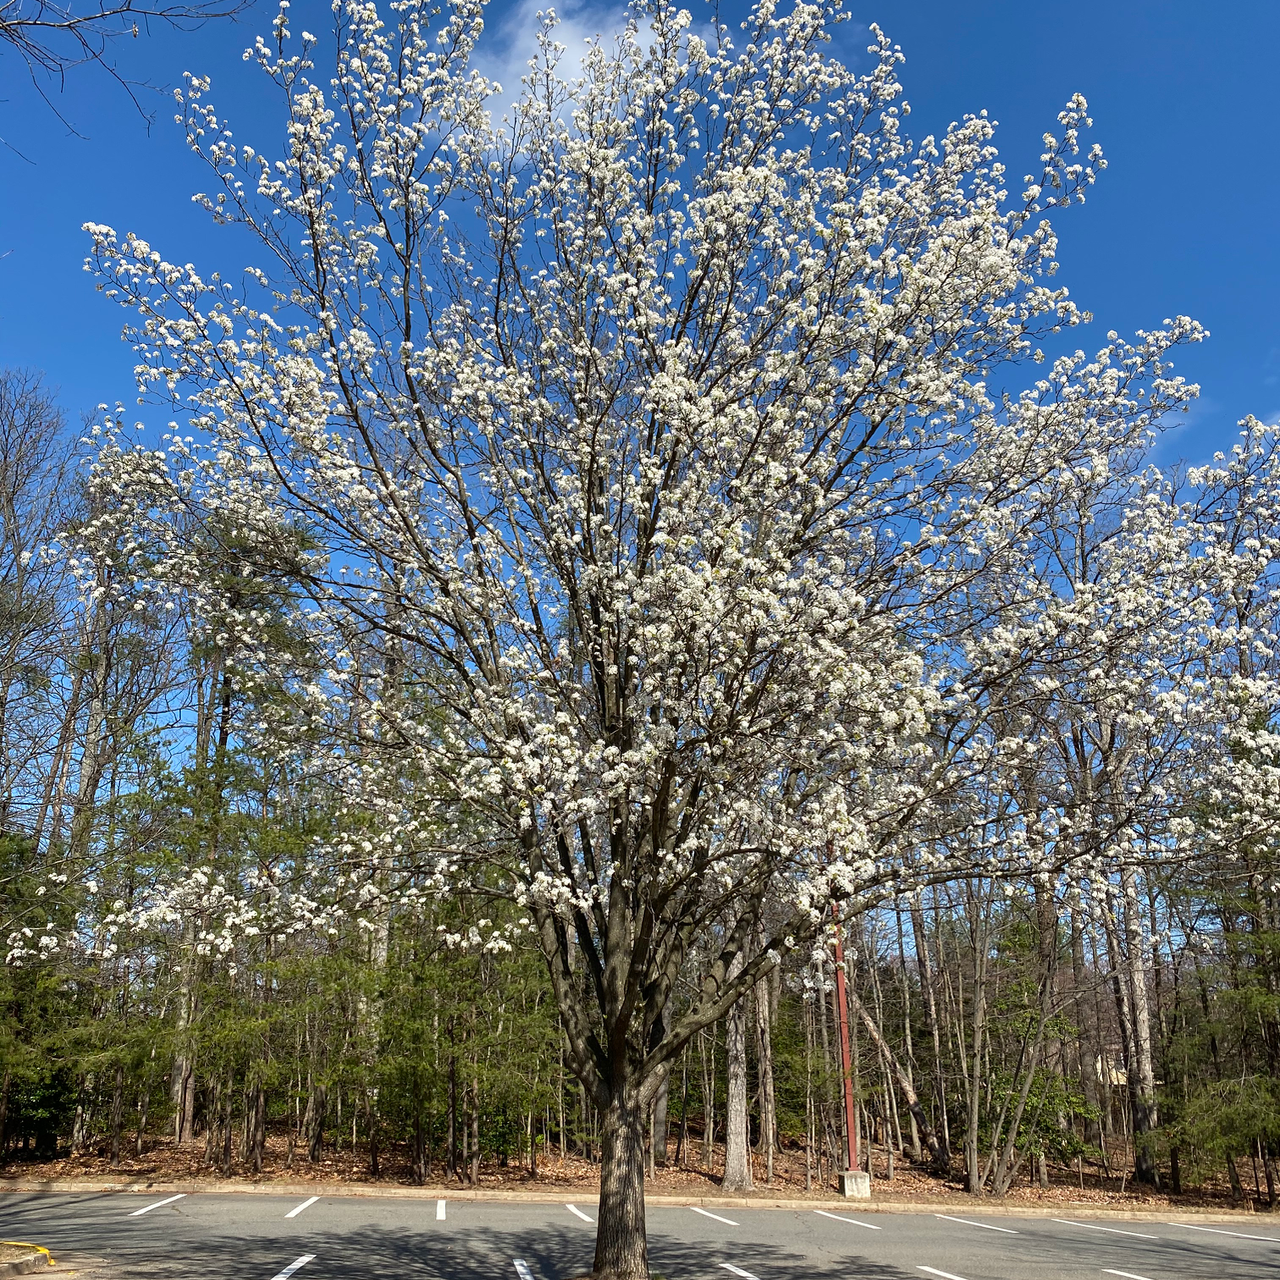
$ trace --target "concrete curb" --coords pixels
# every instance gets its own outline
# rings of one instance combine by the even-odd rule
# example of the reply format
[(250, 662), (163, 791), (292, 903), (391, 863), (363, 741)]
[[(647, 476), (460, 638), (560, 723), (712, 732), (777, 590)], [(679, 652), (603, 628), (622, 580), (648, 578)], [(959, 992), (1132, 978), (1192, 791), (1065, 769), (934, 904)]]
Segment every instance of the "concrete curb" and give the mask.
[[(406, 1199), (501, 1203), (562, 1204), (576, 1195), (594, 1200), (595, 1190), (564, 1187), (527, 1191), (442, 1186), (426, 1187), (350, 1183), (286, 1182), (235, 1183), (218, 1180), (146, 1181), (72, 1179), (26, 1180), (0, 1179), (0, 1192), (98, 1193), (260, 1195)], [(1068, 1212), (1072, 1217), (1162, 1222), (1191, 1217), (1204, 1221), (1267, 1223), (1273, 1216), (1246, 1210), (1224, 1210), (1172, 1205), (1150, 1209), (1102, 1207), (1096, 1204), (1063, 1202), (1042, 1206), (1004, 1203), (987, 1199), (977, 1202), (947, 1199), (934, 1203), (877, 1198), (853, 1202), (841, 1198), (819, 1199), (661, 1195), (646, 1195), (648, 1205), (794, 1210), (839, 1209), (849, 1212), (931, 1214), (953, 1212), (953, 1216), (1058, 1217)], [(1280, 1230), (1280, 1214), (1275, 1219)]]
[(28, 1274), (45, 1270), (53, 1264), (43, 1255), (36, 1252), (27, 1257), (0, 1264), (0, 1276), (14, 1276)]
[(41, 1271), (55, 1264), (49, 1250), (42, 1247), (19, 1242), (0, 1241), (0, 1245), (8, 1245), (12, 1247), (29, 1248), (33, 1251), (26, 1256), (0, 1263), (0, 1276), (22, 1275)]

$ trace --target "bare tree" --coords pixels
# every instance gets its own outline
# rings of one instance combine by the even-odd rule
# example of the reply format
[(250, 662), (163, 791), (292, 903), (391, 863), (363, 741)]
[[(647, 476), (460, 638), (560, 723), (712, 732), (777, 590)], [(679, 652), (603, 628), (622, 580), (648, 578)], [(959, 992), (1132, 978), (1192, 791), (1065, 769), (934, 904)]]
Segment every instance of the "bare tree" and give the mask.
[(42, 557), (41, 548), (52, 539), (67, 512), (70, 450), (63, 416), (51, 391), (35, 373), (5, 369), (0, 372), (0, 823), (30, 831), (30, 800), (41, 773), (48, 773), (49, 715), (56, 715), (56, 691), (50, 680), (62, 641), (65, 568)]
[[(111, 48), (123, 39), (138, 39), (157, 25), (186, 29), (197, 28), (210, 19), (228, 17), (245, 9), (252, 0), (194, 0), (170, 4), (163, 0), (93, 0), (53, 3), (48, 0), (0, 0), (0, 53), (7, 52), (21, 60), (38, 91), (52, 107), (44, 86), (51, 80), (61, 86), (70, 71), (88, 64), (97, 64), (124, 88), (142, 112), (142, 106), (135, 93), (139, 84), (126, 78), (113, 62)], [(54, 107), (60, 119), (67, 119)]]

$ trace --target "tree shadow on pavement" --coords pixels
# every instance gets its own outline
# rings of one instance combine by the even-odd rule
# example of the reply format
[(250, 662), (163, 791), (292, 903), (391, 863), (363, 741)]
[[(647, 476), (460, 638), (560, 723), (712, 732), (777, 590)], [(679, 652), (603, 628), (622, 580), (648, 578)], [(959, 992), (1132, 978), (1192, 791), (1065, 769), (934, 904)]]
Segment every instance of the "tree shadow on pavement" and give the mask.
[[(467, 1228), (438, 1234), (369, 1228), (352, 1231), (304, 1233), (287, 1241), (237, 1238), (221, 1231), (198, 1241), (171, 1242), (162, 1255), (138, 1249), (101, 1248), (109, 1260), (106, 1269), (93, 1269), (93, 1280), (252, 1280), (269, 1280), (305, 1253), (315, 1257), (296, 1273), (295, 1280), (497, 1280), (517, 1280), (514, 1259), (524, 1260), (535, 1280), (564, 1280), (589, 1273), (594, 1243), (593, 1233), (568, 1227), (545, 1227), (515, 1231)], [(686, 1242), (655, 1233), (650, 1239), (651, 1269), (670, 1280), (728, 1280), (734, 1273), (723, 1268), (726, 1262), (763, 1280), (806, 1280), (826, 1272), (834, 1280), (854, 1274), (861, 1280), (920, 1280), (915, 1273), (876, 1261), (846, 1257), (823, 1264), (800, 1253), (759, 1243)]]

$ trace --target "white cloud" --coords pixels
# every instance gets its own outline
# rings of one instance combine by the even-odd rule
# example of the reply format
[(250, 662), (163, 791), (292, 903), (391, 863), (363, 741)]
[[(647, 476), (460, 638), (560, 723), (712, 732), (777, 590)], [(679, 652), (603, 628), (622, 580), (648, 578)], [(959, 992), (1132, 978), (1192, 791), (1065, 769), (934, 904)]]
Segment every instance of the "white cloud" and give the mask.
[(520, 95), (522, 77), (528, 74), (530, 60), (538, 55), (538, 34), (541, 23), (540, 13), (554, 13), (558, 21), (554, 39), (565, 48), (559, 67), (561, 79), (572, 79), (580, 74), (589, 40), (599, 36), (607, 39), (620, 33), (629, 19), (625, 5), (603, 5), (584, 0), (565, 0), (554, 4), (546, 0), (519, 0), (497, 24), (488, 28), (480, 40), (473, 63), (484, 76), (501, 84), (500, 100), (504, 103), (514, 102)]

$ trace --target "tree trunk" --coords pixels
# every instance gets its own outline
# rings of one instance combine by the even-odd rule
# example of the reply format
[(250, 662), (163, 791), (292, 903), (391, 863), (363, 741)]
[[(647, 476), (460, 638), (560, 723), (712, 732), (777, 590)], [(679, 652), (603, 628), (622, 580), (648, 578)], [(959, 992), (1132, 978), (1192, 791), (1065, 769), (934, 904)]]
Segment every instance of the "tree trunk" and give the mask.
[(0, 1082), (0, 1157), (2, 1157), (6, 1147), (8, 1106), (11, 1082), (11, 1068), (6, 1067), (2, 1082)]
[(705, 1034), (700, 1032), (698, 1038), (703, 1100), (703, 1159), (704, 1167), (709, 1173), (713, 1168), (715, 1132), (715, 1040), (716, 1030), (714, 1022), (709, 1029), (711, 1033), (711, 1063), (707, 1062)]
[[(1139, 1085), (1138, 1050), (1135, 1042), (1132, 1000), (1133, 988), (1128, 975), (1129, 962), (1121, 943), (1117, 923), (1122, 921), (1122, 914), (1112, 893), (1108, 890), (1103, 915), (1104, 934), (1107, 946), (1112, 992), (1124, 1055), (1128, 1118), (1132, 1126), (1136, 1126), (1139, 1113), (1138, 1089)], [(1135, 1166), (1137, 1144), (1135, 1140)]]
[(325, 1116), (327, 1105), (327, 1088), (323, 1085), (314, 1085), (308, 1092), (307, 1106), (303, 1124), (304, 1135), (307, 1141), (309, 1162), (315, 1164), (321, 1161)]
[(772, 1186), (774, 1179), (774, 1158), (777, 1141), (776, 1102), (772, 1047), (772, 995), (770, 981), (767, 977), (756, 986), (756, 1025), (758, 1040), (758, 1066), (760, 1082), (760, 1135), (759, 1146), (766, 1159), (766, 1183)]
[(918, 899), (909, 906), (925, 1008), (927, 1026), (931, 1037), (933, 1052), (935, 1098), (940, 1124), (936, 1135), (939, 1149), (936, 1164), (939, 1172), (949, 1171), (951, 1160), (949, 1126), (947, 1110), (936, 983), (922, 906)]
[(204, 1163), (208, 1166), (213, 1166), (217, 1150), (217, 1121), (220, 1109), (221, 1084), (211, 1078), (206, 1086), (205, 1101), (205, 1144)]
[(96, 1085), (93, 1074), (91, 1073), (81, 1078), (77, 1095), (77, 1101), (73, 1123), (71, 1141), (71, 1149), (76, 1155), (83, 1152), (89, 1140), (90, 1122), (90, 1110)]
[(561, 1165), (566, 1161), (568, 1152), (567, 1123), (564, 1080), (565, 1072), (563, 1042), (562, 1038), (558, 1056), (557, 1087), (558, 1136), (560, 1151)]
[(118, 1064), (115, 1071), (111, 1113), (111, 1167), (115, 1168), (119, 1166), (121, 1151), (121, 1138), (123, 1123), (124, 1069), (122, 1064)]
[[(1043, 1046), (1044, 1032), (1047, 1020), (1047, 1011), (1042, 1007), (1040, 1021), (1025, 1064), (1020, 1060), (1018, 1064), (1023, 1076), (1016, 1104), (1008, 1119), (1006, 1140), (995, 1161), (988, 1159), (988, 1169), (993, 1169), (993, 1189), (996, 1196), (1004, 1197), (1018, 1169), (1015, 1160), (1017, 1139), (1030, 1092), (1033, 1085)], [(998, 1120), (992, 1129), (998, 1133), (1000, 1125)], [(1048, 992), (1044, 992), (1041, 999), (1046, 998)], [(1006, 1113), (1002, 1106), (1001, 1117)]]
[(853, 1010), (859, 1017), (888, 1068), (895, 1078), (906, 1101), (919, 1133), (935, 1164), (941, 1167), (941, 1148), (931, 1124), (921, 1105), (908, 1075), (884, 1038), (870, 1013), (850, 987), (848, 997)]
[(665, 1167), (668, 1159), (667, 1147), (669, 1098), (669, 1077), (664, 1077), (654, 1102), (652, 1128), (652, 1159), (655, 1167)]
[(462, 1179), (459, 1156), (457, 1067), (455, 1058), (451, 1057), (449, 1061), (447, 1089), (447, 1173), (450, 1178), (456, 1177)]
[(1126, 958), (1125, 973), (1133, 1016), (1132, 1039), (1134, 1054), (1131, 1100), (1135, 1153), (1135, 1180), (1158, 1186), (1159, 1178), (1154, 1152), (1145, 1138), (1158, 1126), (1158, 1120), (1145, 956), (1134, 870), (1126, 867), (1121, 873), (1126, 939)]
[(688, 1168), (688, 1112), (689, 1090), (688, 1069), (689, 1045), (686, 1043), (682, 1056), (682, 1066), (681, 1070), (682, 1080), (680, 1125), (677, 1143), (676, 1163), (681, 1168)]
[(1244, 1198), (1243, 1188), (1234, 1159), (1231, 1154), (1227, 1154), (1225, 1158), (1227, 1167), (1232, 1198), (1233, 1202), (1238, 1203), (1242, 1202)]
[[(982, 1190), (982, 1172), (980, 1167), (978, 1150), (981, 1101), (982, 1054), (984, 1039), (986, 1003), (986, 974), (987, 942), (985, 914), (980, 914), (976, 926), (974, 953), (974, 977), (971, 1031), (972, 1038), (970, 1063), (968, 1073), (968, 1110), (965, 1151), (967, 1174), (967, 1188), (970, 1194), (979, 1195)], [(977, 907), (979, 913), (985, 913), (986, 905), (979, 900)]]
[(473, 1077), (470, 1094), (471, 1107), (470, 1124), (471, 1151), (470, 1156), (469, 1183), (472, 1187), (478, 1186), (481, 1160), (480, 1145), (479, 1114), (480, 1101), (478, 1080)]
[(106, 606), (104, 601), (95, 609), (87, 640), (91, 665), (89, 669), (90, 686), (89, 705), (84, 740), (81, 751), (77, 793), (74, 803), (70, 837), (70, 850), (72, 858), (81, 861), (87, 856), (95, 810), (96, 799), (107, 761), (107, 703), (111, 653), (107, 629)]
[(195, 926), (189, 918), (183, 925), (175, 1030), (178, 1050), (174, 1058), (170, 1079), (172, 1100), (174, 1105), (174, 1143), (180, 1146), (194, 1139), (195, 1078), (191, 1046), (191, 1027), (194, 1011)]
[(644, 1197), (644, 1124), (646, 1107), (641, 1102), (639, 1089), (626, 1080), (602, 1113), (602, 1148), (596, 1248), (593, 1269), (594, 1280), (649, 1280)]
[(415, 1097), (413, 1133), (413, 1149), (412, 1172), (414, 1182), (418, 1185), (423, 1185), (427, 1180), (428, 1173), (427, 1168), (426, 1141), (421, 1102)]
[(813, 1183), (813, 1155), (815, 1131), (815, 1113), (812, 1078), (813, 1072), (813, 1001), (807, 998), (803, 1007), (805, 1042), (805, 1106), (806, 1122), (805, 1145), (805, 1192), (811, 1191)]
[[(654, 1100), (651, 1116), (652, 1127), (650, 1155), (652, 1168), (665, 1167), (668, 1159), (667, 1147), (670, 1074), (668, 1070), (662, 1074)], [(668, 1022), (668, 1016), (665, 1009), (660, 1021), (661, 1035), (666, 1035)]]
[(254, 1172), (260, 1175), (262, 1172), (265, 1141), (266, 1115), (266, 1089), (260, 1082), (254, 1089), (254, 1103), (251, 1154)]
[(892, 1182), (894, 1175), (894, 1149), (900, 1150), (902, 1146), (900, 1127), (897, 1120), (897, 1113), (890, 1087), (888, 1069), (882, 1059), (882, 1093), (885, 1112), (884, 1133), (884, 1143), (886, 1150), (886, 1179)]
[(41, 803), (33, 830), (32, 843), (38, 850), (46, 822), (52, 820), (46, 852), (54, 850), (60, 839), (62, 798), (72, 750), (72, 741), (81, 703), (81, 693), (85, 670), (84, 664), (77, 664), (57, 741), (46, 779)]
[[(1099, 1094), (1097, 1065), (1102, 1056), (1092, 1009), (1084, 997), (1093, 977), (1086, 983), (1086, 974), (1083, 931), (1081, 923), (1082, 909), (1078, 890), (1073, 890), (1069, 897), (1072, 974), (1073, 986), (1072, 999), (1078, 1028), (1076, 1040), (1075, 1063), (1087, 1109), (1100, 1115), (1102, 1104)], [(1101, 1122), (1087, 1119), (1082, 1122), (1086, 1141), (1101, 1142)]]
[[(746, 996), (732, 1007), (726, 1018), (726, 1043), (727, 1089), (725, 1165), (721, 1188), (726, 1191), (742, 1191), (752, 1188), (748, 1124), (746, 1013)], [(742, 969), (743, 959), (739, 954), (730, 966), (729, 975), (731, 979)]]
[(136, 1137), (136, 1154), (139, 1158), (144, 1154), (145, 1142), (154, 1073), (154, 1063), (156, 1055), (156, 1050), (154, 1045), (151, 1052), (151, 1060), (139, 1092), (138, 1113), (138, 1121)]
[(232, 1078), (228, 1077), (223, 1093), (222, 1106), (222, 1134), (221, 1169), (224, 1176), (230, 1176), (233, 1165), (233, 1143), (234, 1131), (232, 1110), (233, 1106), (234, 1086)]
[[(900, 906), (895, 908), (895, 917), (899, 961), (897, 971), (902, 1000), (903, 1042), (905, 1053), (905, 1070), (908, 1083), (914, 1094), (914, 1049), (912, 1029), (910, 984), (908, 978), (902, 912)], [(922, 1158), (921, 1140), (917, 1116), (909, 1112), (910, 1128), (910, 1152), (912, 1161), (918, 1164)]]

